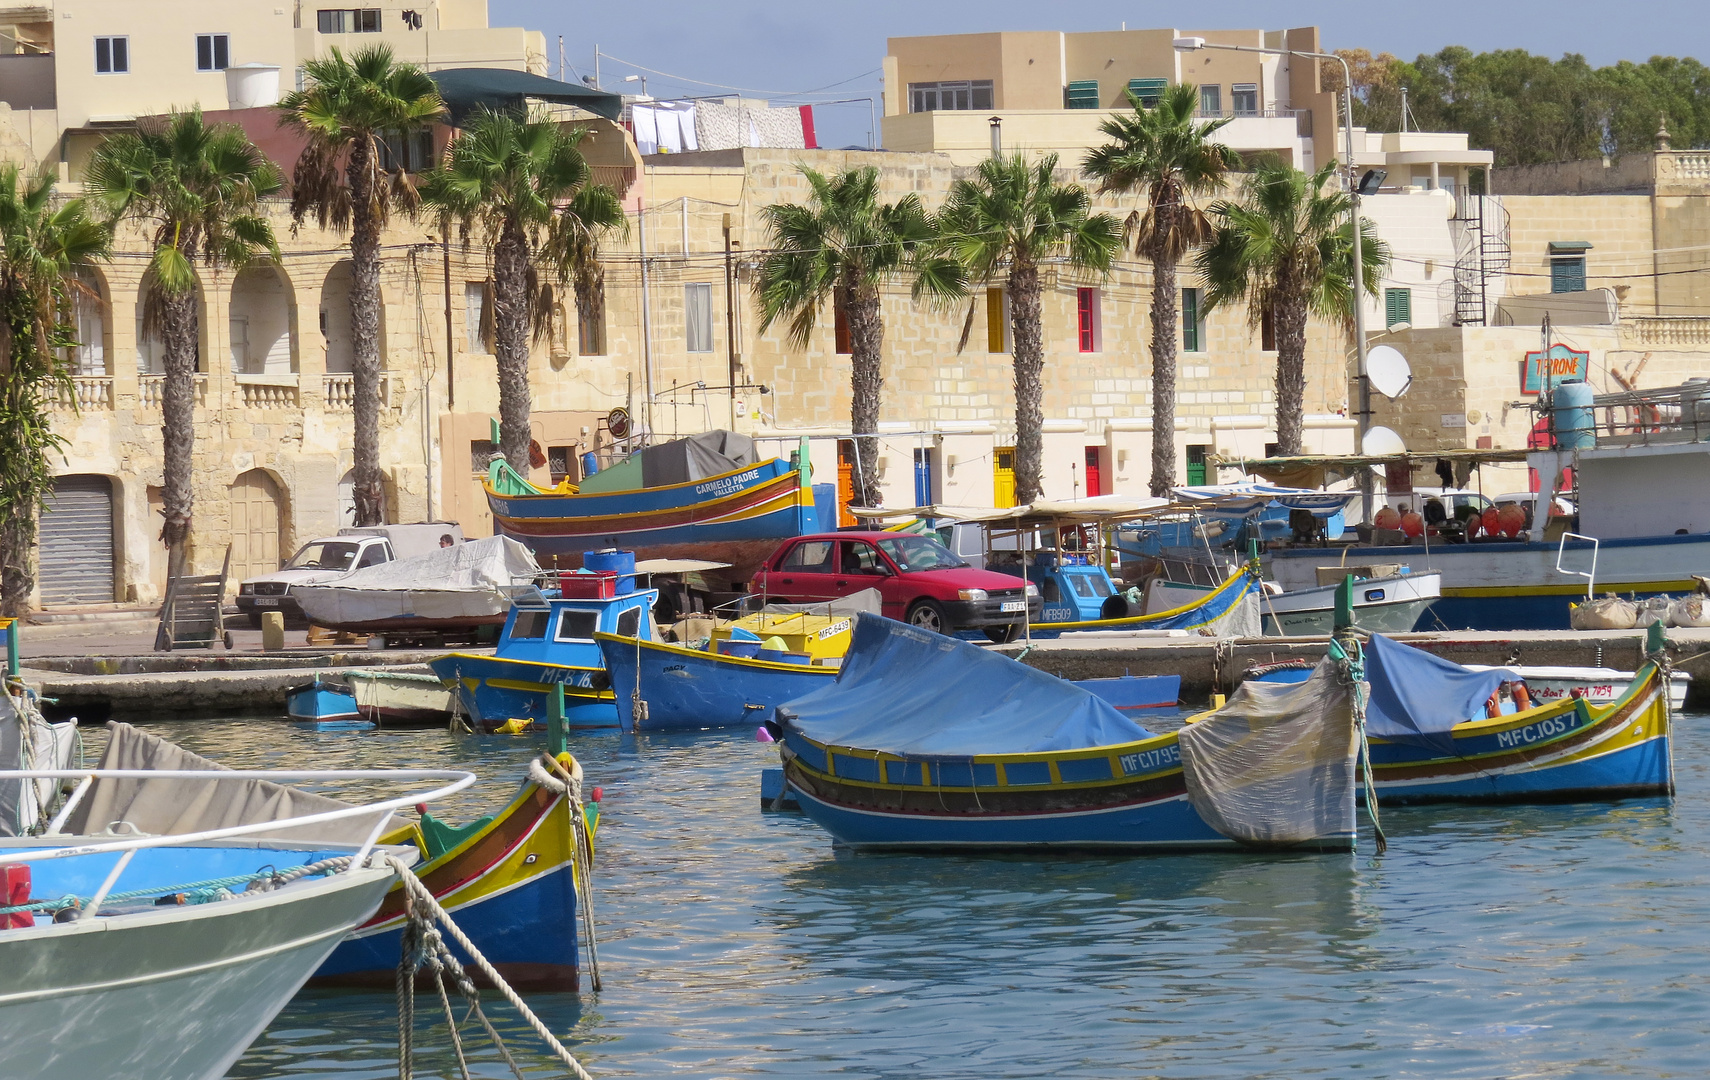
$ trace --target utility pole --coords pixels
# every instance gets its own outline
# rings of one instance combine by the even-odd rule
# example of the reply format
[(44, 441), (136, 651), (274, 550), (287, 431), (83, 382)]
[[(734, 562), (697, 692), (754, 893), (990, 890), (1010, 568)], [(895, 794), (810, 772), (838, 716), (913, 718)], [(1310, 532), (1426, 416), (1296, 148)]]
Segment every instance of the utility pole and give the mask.
[(445, 325), (447, 350), (447, 402), (448, 410), (455, 405), (455, 391), (453, 323), (452, 307), (451, 268), (449, 237), (449, 219), (442, 230), (442, 245)]
[(732, 226), (730, 213), (723, 214), (723, 228), (727, 314), (727, 340), (730, 405), (730, 426), (733, 431), (736, 427), (736, 396), (738, 380), (739, 359), (736, 338), (735, 301), (735, 278), (732, 247)]
[(600, 49), (597, 43), (594, 46), (594, 87), (597, 91), (602, 89), (600, 75), (600, 62), (601, 56)]
[(638, 230), (640, 259), (644, 377), (644, 389), (645, 397), (644, 414), (647, 436), (650, 441), (653, 433), (652, 414), (654, 392), (653, 383), (653, 359), (651, 345), (651, 330), (649, 276), (649, 263), (647, 252), (645, 223), (646, 209), (642, 206), (638, 211)]

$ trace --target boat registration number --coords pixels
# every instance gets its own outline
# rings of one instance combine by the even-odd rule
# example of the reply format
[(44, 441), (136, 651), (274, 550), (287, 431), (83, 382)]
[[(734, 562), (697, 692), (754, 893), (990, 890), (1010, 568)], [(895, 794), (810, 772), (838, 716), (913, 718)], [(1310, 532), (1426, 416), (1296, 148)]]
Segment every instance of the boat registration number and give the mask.
[(1026, 609), (1026, 601), (1008, 601), (1001, 603), (1000, 611), (1004, 613), (1021, 612)]
[(257, 607), (276, 607), (280, 606), (280, 600), (277, 598), (256, 598), (254, 602)]

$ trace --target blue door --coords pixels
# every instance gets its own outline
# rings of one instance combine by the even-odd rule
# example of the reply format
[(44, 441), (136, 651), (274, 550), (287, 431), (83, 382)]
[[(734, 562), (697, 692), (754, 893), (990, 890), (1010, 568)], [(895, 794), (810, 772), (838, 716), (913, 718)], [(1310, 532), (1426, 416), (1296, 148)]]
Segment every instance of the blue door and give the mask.
[(933, 450), (929, 448), (915, 448), (914, 453), (914, 506), (929, 506), (934, 502), (933, 491), (932, 460)]

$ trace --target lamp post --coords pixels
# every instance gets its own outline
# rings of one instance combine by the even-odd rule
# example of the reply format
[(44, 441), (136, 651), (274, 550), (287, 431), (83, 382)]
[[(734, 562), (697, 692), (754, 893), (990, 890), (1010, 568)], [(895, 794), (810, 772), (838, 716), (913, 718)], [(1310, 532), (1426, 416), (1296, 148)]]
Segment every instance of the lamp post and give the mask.
[[(1172, 42), (1178, 51), (1193, 51), (1207, 49), (1290, 56), (1333, 61), (1341, 64), (1344, 73), (1343, 106), (1346, 143), (1346, 175), (1349, 197), (1353, 258), (1353, 318), (1355, 327), (1358, 392), (1357, 428), (1363, 453), (1365, 436), (1370, 422), (1370, 386), (1367, 370), (1367, 351), (1363, 286), (1363, 262), (1360, 208), (1360, 186), (1357, 180), (1352, 114), (1351, 72), (1345, 59), (1337, 55), (1300, 50), (1212, 43), (1201, 37), (1178, 37)], [(1362, 512), (1368, 523), (1372, 516), (1372, 479), (1370, 470), (1362, 470)]]
[(641, 97), (645, 99), (648, 98), (646, 75), (630, 75), (623, 78), (626, 83), (639, 81), (641, 85)]

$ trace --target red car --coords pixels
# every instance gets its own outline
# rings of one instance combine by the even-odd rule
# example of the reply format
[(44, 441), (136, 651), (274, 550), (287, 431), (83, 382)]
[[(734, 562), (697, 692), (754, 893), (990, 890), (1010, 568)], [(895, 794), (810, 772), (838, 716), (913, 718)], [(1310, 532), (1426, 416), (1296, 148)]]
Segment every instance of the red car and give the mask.
[(932, 536), (906, 533), (845, 531), (802, 536), (784, 543), (758, 572), (749, 586), (755, 592), (799, 603), (821, 602), (877, 587), (885, 616), (949, 635), (963, 629), (982, 629), (993, 641), (1006, 642), (1019, 635), (1025, 618), (1038, 619), (1042, 604), (1036, 587), (1015, 577), (969, 566)]

